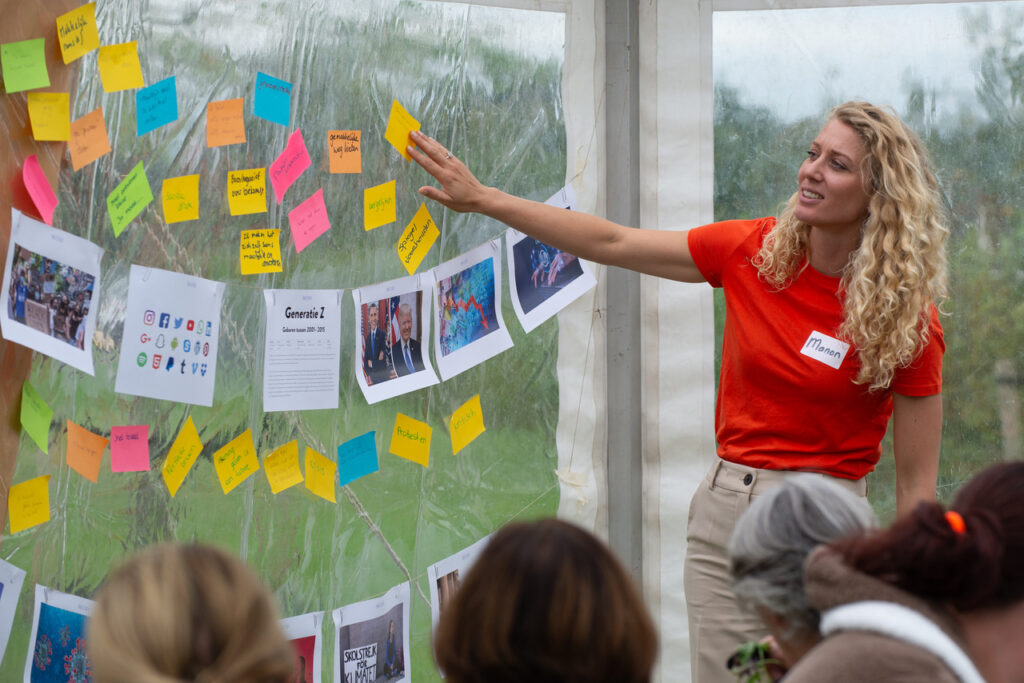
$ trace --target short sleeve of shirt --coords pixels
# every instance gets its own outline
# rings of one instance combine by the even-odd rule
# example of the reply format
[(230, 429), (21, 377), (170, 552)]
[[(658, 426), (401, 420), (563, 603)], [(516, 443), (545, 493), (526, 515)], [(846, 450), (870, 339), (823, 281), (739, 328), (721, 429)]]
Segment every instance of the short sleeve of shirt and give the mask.
[(723, 268), (733, 253), (756, 231), (764, 231), (774, 225), (774, 218), (763, 218), (754, 220), (732, 220), (714, 223), (691, 229), (687, 234), (688, 247), (695, 264), (707, 282), (715, 287), (721, 287)]
[(928, 396), (940, 393), (942, 388), (942, 363), (945, 347), (943, 332), (938, 316), (937, 308), (933, 305), (930, 313), (928, 342), (920, 355), (907, 368), (900, 368), (895, 371), (891, 387), (894, 392), (909, 396)]

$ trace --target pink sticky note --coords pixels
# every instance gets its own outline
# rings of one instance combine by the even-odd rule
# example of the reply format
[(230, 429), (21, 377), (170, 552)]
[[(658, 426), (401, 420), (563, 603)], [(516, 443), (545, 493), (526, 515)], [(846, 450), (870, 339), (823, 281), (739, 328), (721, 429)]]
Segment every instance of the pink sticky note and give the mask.
[(301, 252), (304, 248), (330, 228), (329, 220), (323, 196), (323, 189), (319, 190), (289, 213), (289, 220), (297, 253)]
[(39, 163), (35, 154), (26, 157), (23, 169), (23, 177), (24, 183), (34, 203), (45, 223), (52, 225), (52, 217), (58, 202), (57, 198), (48, 180)]
[(277, 202), (280, 204), (286, 191), (294, 182), (311, 164), (310, 158), (300, 130), (296, 130), (290, 137), (285, 149), (275, 161), (269, 167), (270, 178)]
[(148, 436), (148, 425), (135, 425), (131, 426), (111, 426), (110, 446), (111, 454), (111, 468), (113, 472), (125, 472), (148, 471), (150, 467)]

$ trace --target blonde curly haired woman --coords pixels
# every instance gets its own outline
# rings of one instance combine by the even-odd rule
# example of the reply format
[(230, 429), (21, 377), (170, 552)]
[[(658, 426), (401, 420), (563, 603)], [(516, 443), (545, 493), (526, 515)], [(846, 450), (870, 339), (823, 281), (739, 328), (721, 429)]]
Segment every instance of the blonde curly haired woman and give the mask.
[(819, 473), (864, 497), (864, 477), (880, 459), (882, 439), (892, 416), (899, 513), (935, 496), (942, 416), (941, 365), (944, 344), (935, 304), (945, 296), (945, 243), (947, 234), (936, 179), (921, 143), (891, 111), (854, 101), (833, 109), (797, 172), (797, 188), (780, 217), (720, 222), (685, 232), (632, 229), (595, 217), (517, 198), (480, 183), (458, 159), (430, 137), (415, 133), (410, 153), (442, 186), (421, 188), (420, 193), (454, 210), (480, 212), (578, 257), (685, 282), (707, 282), (724, 290), (727, 311), (716, 417), (718, 459), (695, 494), (690, 511), (684, 584), (688, 607), (693, 681), (730, 681), (724, 662), (739, 641), (757, 638), (759, 624), (736, 607), (729, 586), (727, 544), (733, 525), (752, 499), (795, 471)]

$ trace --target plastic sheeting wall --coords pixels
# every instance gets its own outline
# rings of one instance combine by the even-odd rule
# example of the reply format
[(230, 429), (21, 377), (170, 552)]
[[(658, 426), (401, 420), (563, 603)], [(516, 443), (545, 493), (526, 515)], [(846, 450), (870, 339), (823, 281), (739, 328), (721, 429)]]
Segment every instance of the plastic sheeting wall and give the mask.
[[(589, 148), (598, 131), (593, 92), (593, 46), (563, 36), (593, 34), (593, 9), (555, 12), (392, 1), (373, 2), (247, 3), (110, 0), (96, 5), (102, 45), (137, 40), (146, 84), (177, 76), (179, 120), (140, 138), (135, 135), (134, 91), (104, 94), (93, 54), (68, 67), (74, 119), (102, 105), (114, 152), (79, 171), (60, 170), (55, 225), (105, 247), (94, 378), (40, 355), (33, 356), (30, 380), (55, 411), (48, 456), (22, 437), (11, 483), (50, 473), (51, 522), (3, 539), (2, 556), (28, 572), (26, 587), (36, 583), (90, 597), (111, 565), (135, 550), (167, 539), (208, 541), (238, 553), (272, 585), (285, 616), (330, 609), (378, 595), (411, 578), (413, 678), (431, 680), (426, 568), (515, 518), (562, 513), (600, 527), (600, 436), (592, 430), (603, 389), (592, 370), (603, 349), (591, 294), (562, 316), (575, 340), (567, 345), (553, 320), (527, 335), (518, 327), (503, 286), (505, 319), (515, 342), (513, 349), (438, 386), (367, 407), (351, 373), (354, 317), (349, 293), (343, 302), (340, 409), (266, 414), (261, 408), (265, 288), (354, 288), (405, 275), (393, 245), (420, 203), (414, 190), (428, 178), (382, 140), (393, 97), (485, 180), (518, 194), (542, 200), (573, 178), (585, 210), (597, 210), (595, 183), (599, 156)], [(214, 406), (209, 409), (113, 393), (131, 263), (166, 269), (226, 282)], [(336, 507), (297, 486), (273, 497), (261, 472), (225, 497), (213, 471), (211, 453), (249, 428), (261, 457), (292, 438), (332, 458), (338, 443), (375, 429), (381, 470), (342, 489)], [(98, 485), (89, 482), (63, 464), (66, 418), (103, 435), (114, 425), (149, 424), (152, 471), (140, 474), (111, 474), (107, 455)], [(313, 165), (266, 215), (231, 217), (224, 188), (227, 171), (268, 166), (297, 127), (302, 129)], [(425, 270), (503, 233), (504, 227), (481, 217), (457, 215), (429, 206), (442, 235), (419, 270)], [(106, 196), (140, 160), (157, 198), (117, 239), (111, 233)], [(259, 227), (282, 227), (283, 273), (241, 277), (238, 268), (239, 231)], [(158, 471), (164, 455), (188, 416), (192, 416), (205, 447), (177, 497), (171, 499)], [(333, 228), (299, 255), (288, 236), (286, 211), (322, 186)], [(206, 149), (204, 129), (207, 102), (237, 97), (246, 98), (246, 144)], [(252, 92), (257, 70), (293, 83), (292, 126), (286, 128), (252, 116)], [(158, 197), (162, 178), (201, 173), (200, 220), (166, 225)], [(434, 426), (429, 469), (386, 454), (397, 411)], [(452, 457), (446, 426), (451, 411), (480, 392), (487, 432), (457, 457)], [(329, 129), (363, 130), (362, 175), (329, 175), (325, 138)], [(362, 226), (362, 189), (397, 179), (398, 223), (366, 233)], [(28, 647), (32, 608), (31, 590), (24, 591), (0, 675), (5, 680), (19, 679)], [(583, 112), (567, 134), (561, 94), (565, 51), (581, 68), (566, 97), (582, 103)], [(22, 94), (3, 95), (15, 102), (1, 132), (11, 142), (29, 135)], [(324, 678), (334, 656), (329, 627), (325, 625)], [(564, 477), (575, 494), (559, 496), (559, 454)], [(3, 162), (21, 167), (17, 152)], [(50, 19), (47, 46), (55, 50)]]

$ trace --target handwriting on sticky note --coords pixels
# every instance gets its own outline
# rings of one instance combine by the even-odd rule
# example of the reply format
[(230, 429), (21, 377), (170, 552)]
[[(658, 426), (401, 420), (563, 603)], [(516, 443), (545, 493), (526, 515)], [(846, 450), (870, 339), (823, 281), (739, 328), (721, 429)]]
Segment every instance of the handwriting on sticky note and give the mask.
[(141, 160), (117, 187), (110, 193), (107, 199), (107, 205), (115, 237), (119, 236), (126, 226), (143, 211), (146, 206), (154, 200)]
[(409, 136), (411, 132), (420, 130), (420, 124), (397, 100), (393, 100), (392, 108), (389, 117), (385, 134), (385, 139), (393, 145), (405, 159), (411, 161), (411, 157), (405, 149), (413, 143)]
[(30, 437), (44, 453), (48, 453), (48, 446), (49, 430), (53, 414), (52, 410), (42, 397), (30, 383), (26, 381), (23, 385), (20, 418), (23, 427)]
[(326, 207), (323, 196), (323, 189), (319, 190), (289, 213), (289, 221), (296, 250), (300, 252), (313, 241), (329, 229), (330, 225)]
[(333, 174), (350, 173), (362, 173), (361, 158), (361, 130), (333, 130), (328, 132), (329, 172)]
[(272, 492), (274, 495), (303, 481), (304, 479), (299, 465), (297, 440), (293, 440), (278, 448), (264, 459), (263, 468)]
[(170, 76), (148, 87), (142, 88), (136, 91), (137, 136), (141, 136), (157, 128), (177, 120), (178, 114), (176, 85), (175, 76)]
[(414, 273), (440, 234), (425, 205), (421, 203), (418, 210), (399, 239), (397, 246), (397, 251), (400, 258), (410, 275)]
[(396, 221), (396, 202), (395, 197), (396, 181), (393, 180), (364, 190), (364, 229), (369, 230)]
[(286, 191), (305, 170), (310, 166), (311, 162), (301, 131), (297, 129), (290, 137), (285, 148), (269, 168), (270, 179), (274, 190), (276, 201), (280, 204)]
[(376, 433), (371, 431), (350, 440), (338, 446), (337, 451), (338, 474), (339, 486), (345, 486), (359, 478), (379, 470), (375, 439)]
[(240, 238), (240, 268), (243, 275), (282, 271), (282, 266), (280, 250), (279, 229), (259, 229), (242, 231)]
[(111, 468), (113, 472), (127, 472), (148, 471), (150, 467), (148, 435), (148, 425), (133, 425), (129, 426), (112, 426), (111, 431), (110, 443), (111, 451)]
[(26, 158), (23, 169), (23, 181), (29, 194), (45, 223), (52, 225), (52, 217), (58, 203), (57, 198), (47, 178), (40, 165), (37, 157), (33, 154)]
[(192, 468), (203, 448), (199, 435), (191, 416), (189, 416), (169, 450), (161, 471), (162, 477), (172, 497), (176, 495), (186, 476)]
[(393, 454), (417, 463), (426, 468), (429, 464), (430, 444), (432, 429), (428, 424), (402, 414), (398, 412), (396, 419), (389, 450)]
[(98, 32), (95, 14), (95, 1), (77, 8), (56, 18), (57, 34), (64, 64), (67, 64), (98, 48), (99, 44)]
[(141, 67), (138, 57), (137, 41), (100, 47), (97, 60), (102, 83), (105, 92), (109, 93), (144, 87), (144, 82)]
[(102, 109), (102, 106), (70, 123), (70, 138), (69, 147), (73, 168), (76, 171), (109, 153), (111, 149)]
[(8, 515), (12, 534), (48, 521), (50, 517), (49, 496), (48, 483), (51, 475), (45, 475), (11, 486), (8, 496)]
[(67, 431), (66, 460), (68, 466), (86, 478), (95, 483), (97, 482), (103, 453), (109, 442), (107, 438), (92, 432), (76, 424), (70, 420), (66, 420)]
[(449, 421), (449, 427), (453, 451), (456, 454), (477, 437), (485, 431), (479, 393), (454, 412)]
[(225, 495), (227, 494), (259, 469), (259, 463), (252, 437), (251, 430), (247, 430), (217, 451), (213, 457), (215, 469), (217, 473)]
[(185, 221), (199, 219), (199, 174), (164, 179), (162, 187), (162, 203), (166, 223), (170, 224)]
[(231, 171), (228, 174), (227, 191), (230, 213), (235, 216), (266, 212), (265, 168)]
[(286, 126), (290, 126), (291, 91), (292, 87), (290, 83), (272, 77), (258, 71), (254, 95), (254, 114), (258, 117)]
[(8, 94), (27, 90), (48, 87), (50, 83), (45, 58), (45, 42), (43, 38), (0, 44), (0, 68), (2, 68), (5, 88)]
[(305, 486), (316, 495), (333, 503), (336, 502), (335, 491), (335, 478), (337, 471), (337, 465), (321, 454), (311, 448), (307, 448), (305, 458)]
[(244, 98), (237, 98), (228, 100), (211, 102), (207, 105), (206, 128), (207, 147), (214, 147), (247, 142), (243, 116), (244, 104)]
[(27, 105), (33, 133), (33, 138), (38, 141), (66, 141), (70, 139), (70, 102), (68, 93), (50, 93), (32, 92), (27, 94)]

